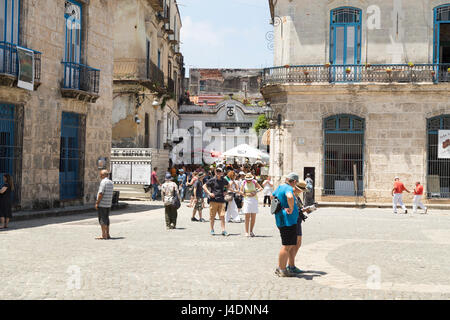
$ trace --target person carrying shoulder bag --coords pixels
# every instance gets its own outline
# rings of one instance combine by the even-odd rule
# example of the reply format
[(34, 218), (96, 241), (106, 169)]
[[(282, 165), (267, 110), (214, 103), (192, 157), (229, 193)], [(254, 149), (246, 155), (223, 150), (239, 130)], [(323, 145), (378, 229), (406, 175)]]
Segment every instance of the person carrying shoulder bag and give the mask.
[(167, 230), (172, 229), (176, 229), (177, 213), (177, 209), (181, 206), (180, 199), (180, 194), (176, 183), (172, 181), (172, 177), (170, 174), (166, 174), (165, 183), (161, 187), (161, 195), (164, 202), (165, 209), (165, 213), (166, 225)]

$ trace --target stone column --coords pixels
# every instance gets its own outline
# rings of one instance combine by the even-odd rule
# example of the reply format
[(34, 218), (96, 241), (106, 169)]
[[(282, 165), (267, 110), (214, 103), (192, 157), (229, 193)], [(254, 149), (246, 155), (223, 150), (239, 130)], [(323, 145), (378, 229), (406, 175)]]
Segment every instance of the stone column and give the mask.
[(290, 120), (285, 120), (282, 125), (283, 127), (283, 151), (284, 149), (283, 158), (283, 175), (285, 175), (293, 171), (294, 170), (293, 163), (294, 159), (293, 149), (294, 143), (293, 132), (294, 122)]

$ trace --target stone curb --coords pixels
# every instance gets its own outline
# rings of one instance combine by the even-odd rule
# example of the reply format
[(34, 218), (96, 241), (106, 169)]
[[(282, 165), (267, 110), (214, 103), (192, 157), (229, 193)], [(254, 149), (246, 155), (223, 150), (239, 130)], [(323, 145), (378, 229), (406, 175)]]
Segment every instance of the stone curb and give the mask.
[[(83, 213), (92, 212), (96, 211), (92, 204), (88, 206), (83, 206), (53, 209), (40, 211), (23, 211), (13, 212), (13, 217), (10, 221), (21, 221), (35, 219), (63, 216), (74, 215)], [(112, 211), (124, 209), (128, 207), (128, 203), (120, 203), (117, 205), (112, 207)]]

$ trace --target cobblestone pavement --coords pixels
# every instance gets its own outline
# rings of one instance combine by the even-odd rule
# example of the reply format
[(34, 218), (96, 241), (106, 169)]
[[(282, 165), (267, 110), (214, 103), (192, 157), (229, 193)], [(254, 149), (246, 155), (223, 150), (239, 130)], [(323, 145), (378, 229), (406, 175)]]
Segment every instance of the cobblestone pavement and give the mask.
[[(303, 226), (304, 240), (297, 259), (297, 265), (306, 272), (296, 278), (277, 278), (274, 273), (281, 241), (268, 208), (261, 208), (257, 218), (254, 238), (244, 238), (244, 223), (227, 224), (228, 237), (209, 235), (209, 223), (190, 222), (190, 209), (183, 203), (176, 230), (165, 230), (164, 211), (159, 202), (134, 202), (125, 210), (113, 212), (111, 219), (111, 233), (114, 239), (109, 241), (95, 240), (100, 231), (95, 213), (63, 217), (48, 218), (12, 223), (8, 230), (0, 230), (0, 282), (0, 296), (4, 299), (450, 299), (450, 213), (445, 211), (432, 211), (428, 215), (412, 214), (392, 214), (390, 209), (375, 209), (323, 208), (313, 213)], [(216, 220), (216, 233), (220, 233), (220, 223)]]

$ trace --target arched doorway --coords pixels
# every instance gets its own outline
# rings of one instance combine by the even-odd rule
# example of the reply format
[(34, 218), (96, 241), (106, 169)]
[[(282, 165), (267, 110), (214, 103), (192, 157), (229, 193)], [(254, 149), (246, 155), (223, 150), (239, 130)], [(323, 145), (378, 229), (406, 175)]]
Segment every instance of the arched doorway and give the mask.
[(363, 196), (364, 157), (364, 142), (365, 120), (356, 116), (350, 115), (342, 114), (329, 117), (324, 120), (324, 195), (349, 196)]

